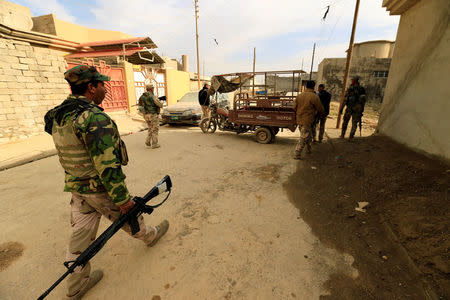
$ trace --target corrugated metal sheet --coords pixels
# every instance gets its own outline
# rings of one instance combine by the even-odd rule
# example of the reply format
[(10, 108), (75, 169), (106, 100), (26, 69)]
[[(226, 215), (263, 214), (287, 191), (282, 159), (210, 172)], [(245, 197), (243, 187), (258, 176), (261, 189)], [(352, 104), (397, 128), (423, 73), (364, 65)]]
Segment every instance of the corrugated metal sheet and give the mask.
[(99, 41), (80, 44), (78, 47), (80, 48), (84, 48), (89, 47), (93, 49), (95, 49), (104, 48), (106, 45), (109, 49), (118, 48), (122, 48), (122, 44), (139, 43), (140, 47), (144, 47), (152, 49), (157, 48), (156, 44), (148, 37), (137, 37), (135, 38), (130, 38), (126, 39), (114, 40)]

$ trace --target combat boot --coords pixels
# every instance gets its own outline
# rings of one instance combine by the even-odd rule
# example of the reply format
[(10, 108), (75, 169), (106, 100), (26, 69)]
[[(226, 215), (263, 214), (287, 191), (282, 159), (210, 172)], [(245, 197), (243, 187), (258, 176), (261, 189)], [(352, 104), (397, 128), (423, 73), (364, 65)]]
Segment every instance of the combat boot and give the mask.
[(90, 275), (87, 283), (78, 293), (74, 295), (69, 297), (68, 295), (66, 298), (68, 300), (78, 300), (82, 299), (84, 295), (102, 279), (103, 275), (103, 271), (101, 270), (94, 270)]
[(147, 245), (147, 246), (152, 247), (156, 244), (161, 237), (165, 235), (165, 234), (168, 230), (169, 226), (169, 222), (167, 220), (163, 220), (159, 225), (155, 226), (157, 232), (155, 237), (152, 242)]
[(311, 154), (312, 150), (311, 149), (311, 145), (309, 144), (306, 145), (306, 150), (307, 154)]
[(294, 159), (299, 160), (301, 160), (301, 152), (299, 151), (295, 151)]
[(153, 149), (162, 147), (159, 145), (161, 144), (154, 144), (154, 146), (153, 144), (151, 148)]

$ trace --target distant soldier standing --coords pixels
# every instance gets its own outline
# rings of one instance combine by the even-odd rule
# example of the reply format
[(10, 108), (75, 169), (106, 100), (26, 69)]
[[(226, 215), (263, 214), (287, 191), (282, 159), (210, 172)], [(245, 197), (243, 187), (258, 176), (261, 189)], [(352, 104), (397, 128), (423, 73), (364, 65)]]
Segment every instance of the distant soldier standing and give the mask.
[(344, 138), (350, 118), (352, 119), (352, 125), (349, 138), (349, 142), (353, 140), (358, 124), (361, 120), (364, 110), (366, 99), (366, 93), (364, 88), (359, 85), (359, 76), (354, 76), (351, 83), (350, 87), (347, 89), (343, 104), (340, 110), (341, 115), (345, 106), (347, 106), (343, 119), (341, 138)]
[[(45, 116), (45, 131), (52, 135), (60, 162), (65, 172), (65, 186), (64, 191), (72, 193), (71, 206), (71, 224), (73, 232), (71, 236), (67, 250), (66, 261), (73, 261), (95, 240), (100, 220), (102, 215), (113, 221), (119, 217), (121, 213), (125, 214), (135, 205), (128, 191), (121, 165), (126, 165), (128, 161), (127, 151), (114, 121), (99, 106), (105, 97), (106, 91), (103, 81), (108, 81), (110, 77), (100, 74), (94, 66), (79, 65), (65, 72), (65, 78), (71, 86), (72, 94), (60, 105), (47, 112)], [(74, 273), (69, 275), (68, 284), (67, 299), (79, 299), (103, 277), (103, 272), (99, 270), (91, 271), (90, 262), (83, 267), (76, 268)], [(132, 237), (140, 239), (148, 246), (153, 246), (166, 232), (169, 225), (166, 220), (156, 227), (149, 227), (145, 225), (143, 217), (138, 218), (140, 231)], [(122, 229), (131, 235), (131, 229), (127, 223)]]
[(162, 103), (154, 95), (154, 89), (153, 85), (146, 85), (146, 92), (143, 93), (139, 99), (139, 104), (143, 109), (143, 114), (144, 118), (147, 123), (148, 127), (148, 135), (145, 143), (147, 146), (151, 146), (152, 149), (161, 147), (158, 143), (159, 119), (160, 108), (162, 108)]
[[(317, 116), (316, 121), (319, 125), (319, 131), (318, 142), (321, 143), (323, 139), (323, 137), (325, 130), (325, 126), (327, 118), (329, 114), (330, 107), (331, 95), (328, 91), (325, 90), (325, 88), (324, 84), (320, 84), (318, 87), (318, 95), (320, 99), (321, 103), (324, 108), (325, 114), (321, 117)], [(314, 141), (316, 138), (317, 133), (316, 129), (316, 126), (314, 126), (313, 134)]]
[(314, 122), (316, 113), (318, 113), (321, 118), (324, 114), (324, 109), (322, 105), (318, 96), (314, 93), (315, 81), (307, 81), (306, 86), (306, 91), (298, 95), (295, 100), (293, 107), (296, 112), (296, 119), (299, 126), (300, 134), (300, 138), (298, 143), (295, 149), (295, 154), (294, 159), (301, 159), (301, 154), (305, 146), (307, 147), (307, 152), (310, 153), (311, 151), (312, 133), (312, 126)]

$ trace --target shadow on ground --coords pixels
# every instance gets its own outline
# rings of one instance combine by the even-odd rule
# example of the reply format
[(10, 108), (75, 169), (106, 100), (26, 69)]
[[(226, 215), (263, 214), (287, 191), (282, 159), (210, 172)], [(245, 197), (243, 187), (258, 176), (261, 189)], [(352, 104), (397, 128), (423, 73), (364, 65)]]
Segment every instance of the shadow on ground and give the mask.
[[(297, 170), (284, 185), (290, 199), (299, 210), (301, 216), (309, 225), (322, 242), (354, 257), (354, 266), (359, 272), (358, 278), (352, 278), (342, 274), (333, 274), (324, 285), (331, 295), (324, 295), (321, 299), (440, 299), (450, 299), (450, 293), (450, 258), (448, 234), (450, 225), (450, 213), (448, 209), (448, 194), (450, 183), (450, 167), (443, 162), (420, 155), (384, 137), (374, 136), (356, 139), (352, 144), (345, 140), (333, 139), (327, 143), (318, 145), (313, 148), (313, 153), (298, 163)], [(365, 212), (354, 211), (358, 202), (370, 202)]]

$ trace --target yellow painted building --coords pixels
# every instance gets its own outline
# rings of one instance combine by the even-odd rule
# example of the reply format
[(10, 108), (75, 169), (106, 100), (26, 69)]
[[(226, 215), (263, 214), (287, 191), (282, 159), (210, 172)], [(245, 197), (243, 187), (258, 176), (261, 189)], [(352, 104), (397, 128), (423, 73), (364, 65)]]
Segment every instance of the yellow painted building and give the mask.
[(166, 87), (167, 95), (166, 93), (167, 100), (169, 105), (175, 104), (183, 95), (190, 91), (190, 76), (188, 72), (173, 70), (166, 70)]
[(33, 17), (33, 26), (32, 31), (55, 35), (62, 39), (81, 43), (85, 43), (97, 41), (114, 40), (124, 39), (134, 37), (128, 34), (117, 31), (95, 29), (86, 27), (68, 22), (57, 19), (54, 14), (49, 14), (37, 17)]

